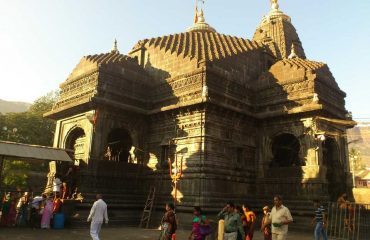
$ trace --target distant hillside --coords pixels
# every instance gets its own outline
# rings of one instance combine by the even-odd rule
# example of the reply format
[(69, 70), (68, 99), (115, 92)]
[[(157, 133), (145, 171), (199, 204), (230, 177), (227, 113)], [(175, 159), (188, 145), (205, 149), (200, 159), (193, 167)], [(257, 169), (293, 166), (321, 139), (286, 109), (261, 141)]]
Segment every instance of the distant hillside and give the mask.
[(31, 104), (30, 103), (22, 102), (7, 101), (0, 99), (0, 113), (4, 114), (10, 112), (22, 112), (27, 111)]
[(351, 129), (347, 130), (347, 136), (349, 145), (349, 149), (353, 148), (359, 150), (364, 163), (366, 163), (367, 167), (370, 167), (370, 122), (358, 122), (357, 126)]

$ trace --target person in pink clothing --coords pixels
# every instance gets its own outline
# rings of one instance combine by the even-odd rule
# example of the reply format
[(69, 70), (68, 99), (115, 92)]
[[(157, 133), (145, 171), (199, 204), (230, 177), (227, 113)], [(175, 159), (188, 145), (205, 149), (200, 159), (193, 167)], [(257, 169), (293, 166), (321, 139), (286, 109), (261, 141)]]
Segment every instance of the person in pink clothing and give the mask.
[(49, 198), (51, 197), (44, 196), (42, 196), (46, 198), (45, 201), (43, 211), (42, 213), (41, 226), (42, 229), (49, 229), (50, 227), (50, 222), (53, 216), (53, 203), (52, 199)]

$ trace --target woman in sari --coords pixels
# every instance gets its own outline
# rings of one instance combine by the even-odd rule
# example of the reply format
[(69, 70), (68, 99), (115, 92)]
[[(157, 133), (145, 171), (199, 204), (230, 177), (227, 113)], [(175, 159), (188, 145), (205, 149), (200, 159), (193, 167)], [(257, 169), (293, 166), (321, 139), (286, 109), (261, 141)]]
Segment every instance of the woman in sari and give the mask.
[(17, 204), (15, 196), (13, 193), (9, 193), (11, 194), (8, 196), (6, 201), (4, 202), (2, 210), (1, 225), (10, 227), (11, 226), (15, 226), (16, 214), (16, 206)]
[(10, 196), (9, 194), (5, 194), (4, 198), (3, 199), (1, 212), (2, 212), (0, 223), (0, 226), (7, 226), (8, 224), (8, 217), (10, 206), (11, 201)]
[(194, 217), (192, 223), (192, 231), (189, 237), (189, 240), (204, 240), (206, 236), (204, 235), (202, 235), (201, 228), (201, 227), (205, 225), (209, 226), (208, 219), (207, 221), (206, 216), (201, 214), (201, 208), (197, 206), (195, 207), (194, 208)]
[(17, 206), (17, 210), (16, 225), (19, 226), (26, 226), (27, 224), (28, 208), (27, 210), (28, 200), (28, 192), (25, 192), (23, 196), (18, 200)]
[(50, 222), (53, 216), (53, 201), (49, 198), (51, 197), (46, 197), (42, 214), (41, 223), (41, 228), (44, 229), (49, 229), (50, 227)]
[(263, 233), (264, 239), (265, 240), (270, 240), (272, 239), (271, 230), (271, 224), (266, 225), (267, 222), (268, 224), (269, 215), (270, 217), (270, 210), (268, 206), (264, 206), (266, 207), (263, 207), (263, 218), (261, 222), (261, 232)]
[(254, 227), (256, 219), (256, 215), (255, 214), (250, 208), (247, 204), (243, 204), (242, 209), (244, 214), (243, 214), (242, 218), (242, 222), (245, 234), (245, 240), (251, 240), (253, 239), (254, 231)]
[(165, 209), (167, 210), (162, 218), (161, 225), (161, 233), (159, 239), (160, 240), (170, 240), (174, 239), (176, 230), (177, 228), (176, 217), (174, 211), (174, 205), (171, 203), (167, 203)]
[(62, 200), (60, 198), (59, 194), (56, 194), (54, 199), (53, 206), (53, 214), (56, 214), (61, 212)]

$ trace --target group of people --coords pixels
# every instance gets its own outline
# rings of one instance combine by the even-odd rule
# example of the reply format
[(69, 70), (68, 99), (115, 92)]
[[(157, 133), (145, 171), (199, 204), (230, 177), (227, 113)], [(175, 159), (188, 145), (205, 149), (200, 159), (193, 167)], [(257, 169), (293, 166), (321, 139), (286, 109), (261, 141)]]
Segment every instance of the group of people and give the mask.
[(50, 222), (54, 214), (59, 212), (61, 208), (62, 202), (58, 195), (53, 199), (44, 193), (42, 196), (35, 196), (30, 192), (24, 192), (23, 194), (20, 192), (9, 192), (4, 195), (1, 206), (1, 216), (0, 225), (5, 227), (24, 226), (28, 225), (32, 227), (50, 228)]
[(73, 199), (82, 201), (83, 197), (76, 187), (72, 193), (69, 192), (67, 183), (61, 181), (57, 174), (52, 181), (52, 194), (51, 192), (36, 196), (33, 195), (32, 191), (22, 192), (21, 191), (5, 193), (0, 202), (1, 217), (0, 222), (0, 226), (8, 227), (21, 226), (29, 226), (34, 228), (38, 228), (40, 227), (46, 229), (50, 228), (53, 216), (61, 211), (62, 204), (65, 199)]
[[(82, 197), (80, 193), (78, 193), (78, 188), (74, 185), (76, 184), (72, 184), (72, 181), (62, 181), (60, 175), (56, 174), (53, 176), (52, 185), (52, 190), (54, 194), (54, 196), (59, 195), (61, 199), (78, 199)], [(67, 180), (69, 175), (73, 168), (69, 168), (65, 178), (66, 178)]]
[[(218, 215), (221, 220), (219, 223), (219, 235), (223, 235), (223, 240), (252, 240), (256, 224), (256, 215), (247, 204), (243, 204), (242, 207), (235, 206), (232, 202), (228, 202)], [(283, 205), (281, 196), (277, 195), (274, 198), (274, 207), (270, 210), (268, 206), (263, 207), (263, 216), (260, 225), (260, 229), (263, 234), (265, 240), (285, 240), (288, 230), (288, 226), (293, 220), (289, 209)]]
[[(218, 229), (218, 239), (227, 240), (253, 240), (254, 231), (257, 227), (257, 219), (256, 215), (246, 203), (241, 206), (235, 206), (233, 202), (228, 202), (218, 215), (219, 220)], [(289, 209), (283, 205), (282, 198), (279, 194), (274, 197), (274, 205), (272, 209), (267, 206), (263, 207), (263, 216), (260, 222), (259, 228), (263, 235), (265, 240), (285, 240), (288, 233), (288, 225), (294, 221)], [(207, 235), (211, 234), (212, 230), (208, 219), (202, 212), (201, 207), (194, 207), (192, 225), (192, 230), (188, 240), (205, 240)], [(160, 240), (172, 240), (176, 239), (177, 222), (173, 204), (167, 204), (165, 213), (161, 222), (161, 231)], [(327, 223), (325, 209), (319, 201), (314, 200), (315, 212), (312, 222), (315, 226), (314, 235), (315, 239), (318, 240), (322, 238), (326, 240), (327, 236), (325, 228)]]
[[(257, 219), (256, 215), (246, 203), (241, 206), (236, 206), (230, 201), (218, 214), (219, 220), (220, 218), (218, 231), (219, 239), (228, 240), (252, 240), (257, 223)], [(260, 229), (263, 234), (265, 240), (285, 240), (288, 230), (288, 226), (293, 220), (289, 209), (283, 205), (281, 196), (274, 196), (274, 206), (271, 211), (268, 206), (263, 207), (263, 217), (261, 221)], [(212, 231), (210, 224), (206, 216), (202, 212), (201, 207), (194, 207), (192, 225), (192, 230), (188, 240), (204, 240)], [(177, 222), (173, 204), (166, 204), (166, 211), (161, 222), (161, 231), (160, 240), (172, 240), (176, 238)]]

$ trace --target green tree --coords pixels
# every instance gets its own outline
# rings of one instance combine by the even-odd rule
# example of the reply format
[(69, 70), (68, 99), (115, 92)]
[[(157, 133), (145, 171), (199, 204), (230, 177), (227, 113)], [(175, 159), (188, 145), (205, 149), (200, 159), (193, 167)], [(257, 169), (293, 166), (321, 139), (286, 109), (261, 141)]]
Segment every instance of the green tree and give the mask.
[(55, 127), (55, 121), (43, 117), (43, 114), (51, 110), (57, 99), (58, 95), (58, 91), (53, 91), (37, 99), (31, 106), (28, 111), (19, 113), (8, 113), (0, 116), (0, 140), (12, 141), (17, 142), (31, 144), (48, 146), (52, 146)]
[[(55, 127), (55, 121), (43, 117), (43, 114), (51, 110), (57, 99), (58, 95), (58, 91), (53, 91), (37, 99), (31, 106), (28, 111), (19, 113), (12, 113), (0, 114), (0, 140), (10, 141), (29, 144), (48, 146), (52, 146)], [(10, 188), (14, 188), (18, 187), (23, 188), (27, 186), (28, 174), (31, 169), (35, 171), (46, 171), (47, 165), (48, 164), (32, 165), (24, 161), (10, 161), (6, 160), (4, 163), (4, 170), (2, 180), (3, 187)]]
[(16, 188), (22, 189), (26, 188), (28, 184), (28, 173), (31, 167), (29, 163), (22, 161), (12, 161), (6, 160), (5, 162), (4, 160), (3, 172), (2, 187), (6, 189), (18, 189)]

